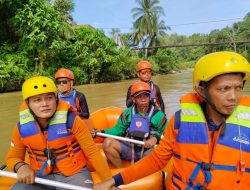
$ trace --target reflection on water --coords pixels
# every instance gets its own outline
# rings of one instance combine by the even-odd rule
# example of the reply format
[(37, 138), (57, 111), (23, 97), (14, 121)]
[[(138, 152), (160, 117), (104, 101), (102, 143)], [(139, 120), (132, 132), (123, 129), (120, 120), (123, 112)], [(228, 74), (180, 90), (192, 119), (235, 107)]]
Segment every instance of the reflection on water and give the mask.
[[(110, 83), (96, 84), (77, 86), (76, 89), (82, 92), (86, 95), (87, 101), (91, 112), (104, 107), (111, 106), (115, 106), (125, 108), (125, 103), (127, 90), (130, 85), (138, 79), (130, 80)], [(165, 105), (166, 114), (169, 119), (174, 112), (178, 110), (179, 106), (179, 98), (184, 94), (188, 92), (192, 91), (192, 70), (188, 70), (181, 73), (165, 75), (158, 76), (154, 76), (153, 80), (160, 88), (163, 98)], [(13, 93), (4, 93), (0, 94), (0, 111), (1, 115), (0, 120), (0, 148), (1, 152), (0, 157), (0, 166), (4, 161), (5, 157), (10, 144), (11, 134), (13, 128), (18, 119), (18, 107), (21, 102), (21, 92), (15, 92)], [(250, 81), (246, 85), (244, 90), (246, 95), (250, 95)]]

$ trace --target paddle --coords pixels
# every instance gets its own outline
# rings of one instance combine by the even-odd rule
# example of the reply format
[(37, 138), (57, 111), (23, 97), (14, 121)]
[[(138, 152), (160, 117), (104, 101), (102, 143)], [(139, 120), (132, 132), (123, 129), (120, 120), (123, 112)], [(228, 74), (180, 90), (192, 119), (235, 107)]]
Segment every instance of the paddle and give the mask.
[(123, 141), (130, 142), (136, 144), (144, 145), (144, 142), (142, 141), (137, 140), (133, 139), (131, 139), (123, 137), (112, 135), (107, 134), (99, 132), (97, 132), (96, 135), (102, 137), (108, 137)]
[[(35, 183), (51, 186), (56, 187), (72, 190), (90, 190), (90, 188), (87, 188), (78, 186), (65, 183), (49, 180), (36, 177), (35, 179)], [(16, 173), (4, 171), (0, 170), (0, 176), (10, 177), (11, 178), (15, 178), (15, 179), (17, 178), (17, 174)]]

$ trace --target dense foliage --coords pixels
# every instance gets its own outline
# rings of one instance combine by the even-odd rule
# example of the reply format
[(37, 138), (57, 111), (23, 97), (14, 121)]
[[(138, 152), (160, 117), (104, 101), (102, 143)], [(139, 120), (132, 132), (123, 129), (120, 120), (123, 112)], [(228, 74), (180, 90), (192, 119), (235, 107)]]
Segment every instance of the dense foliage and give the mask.
[[(77, 26), (72, 22), (69, 14), (72, 7), (69, 0), (65, 1), (61, 0), (53, 1), (54, 4), (46, 0), (22, 0), (21, 2), (17, 0), (11, 1), (1, 1), (0, 9), (1, 13), (0, 34), (2, 34), (0, 40), (1, 44), (0, 47), (0, 91), (20, 89), (22, 82), (28, 77), (32, 75), (45, 75), (53, 77), (57, 69), (64, 67), (72, 69), (76, 77), (76, 84), (93, 83), (117, 80), (128, 78), (135, 76), (134, 70), (134, 63), (139, 60), (129, 48), (118, 50), (114, 40), (105, 36), (103, 32), (95, 29), (90, 26)], [(64, 7), (62, 2), (65, 2)]]
[[(135, 18), (134, 27), (134, 31), (122, 35), (122, 39), (126, 47), (123, 49), (118, 49), (114, 40), (106, 36), (103, 31), (98, 30), (88, 25), (81, 26), (77, 26), (74, 22), (71, 15), (74, 5), (71, 0), (0, 0), (0, 92), (20, 89), (23, 81), (27, 78), (34, 75), (46, 75), (53, 78), (55, 72), (61, 67), (65, 67), (71, 69), (74, 73), (76, 77), (76, 84), (105, 82), (130, 78), (135, 77), (135, 64), (141, 59), (145, 58), (150, 60), (153, 64), (154, 72), (159, 74), (192, 66), (197, 59), (203, 55), (210, 52), (225, 50), (235, 51), (241, 53), (250, 60), (250, 47), (246, 44), (240, 44), (233, 43), (224, 45), (210, 46), (203, 46), (181, 47), (163, 49), (137, 50), (130, 50), (131, 46), (140, 44), (146, 47), (152, 47), (166, 44), (171, 45), (196, 44), (203, 43), (226, 42), (230, 42), (250, 39), (250, 13), (247, 14), (243, 21), (235, 23), (232, 27), (227, 27), (221, 30), (215, 30), (206, 35), (198, 33), (188, 37), (175, 34), (167, 36), (166, 29), (170, 29), (160, 20), (160, 16), (164, 14), (163, 10), (158, 4), (159, 0), (137, 0), (139, 7), (135, 8), (132, 12)], [(119, 32), (119, 30), (113, 30), (113, 34)]]

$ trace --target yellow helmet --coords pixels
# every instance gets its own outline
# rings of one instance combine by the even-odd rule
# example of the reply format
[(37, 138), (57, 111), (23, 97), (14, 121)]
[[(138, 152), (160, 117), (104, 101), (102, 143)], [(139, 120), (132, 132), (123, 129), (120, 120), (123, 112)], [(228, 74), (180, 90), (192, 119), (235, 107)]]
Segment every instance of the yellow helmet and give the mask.
[(49, 78), (44, 76), (38, 76), (27, 79), (23, 84), (22, 87), (22, 92), (23, 100), (25, 100), (30, 97), (41, 94), (52, 92), (56, 93), (57, 92), (57, 88), (55, 84), (52, 79)]
[(247, 80), (250, 74), (250, 65), (246, 58), (245, 58), (239, 54), (234, 52), (222, 51), (224, 52), (219, 52), (211, 53), (207, 55), (204, 56), (198, 60), (194, 68), (193, 75), (193, 89), (194, 89), (199, 86), (200, 81), (208, 81), (217, 76), (222, 74), (239, 72), (240, 73), (244, 73), (245, 75), (243, 80)]

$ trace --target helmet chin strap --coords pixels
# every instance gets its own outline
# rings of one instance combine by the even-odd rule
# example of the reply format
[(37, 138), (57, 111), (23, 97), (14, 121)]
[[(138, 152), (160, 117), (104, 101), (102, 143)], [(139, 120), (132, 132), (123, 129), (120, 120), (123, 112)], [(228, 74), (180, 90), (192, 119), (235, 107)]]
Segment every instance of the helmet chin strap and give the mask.
[(228, 116), (228, 114), (224, 114), (219, 111), (216, 107), (214, 103), (212, 101), (208, 92), (206, 88), (204, 88), (204, 91), (205, 97), (201, 95), (198, 91), (196, 91), (198, 95), (202, 97), (207, 103), (208, 104), (212, 107), (212, 109), (216, 111), (216, 112), (222, 116), (222, 120), (218, 127), (222, 127), (221, 131), (220, 132), (220, 136), (224, 136), (225, 134), (226, 127), (225, 124), (226, 119)]

